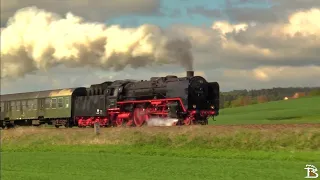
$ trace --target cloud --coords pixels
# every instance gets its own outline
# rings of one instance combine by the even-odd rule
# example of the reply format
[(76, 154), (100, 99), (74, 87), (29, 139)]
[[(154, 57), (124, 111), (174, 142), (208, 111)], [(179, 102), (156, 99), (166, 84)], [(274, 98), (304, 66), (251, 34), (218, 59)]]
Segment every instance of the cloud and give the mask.
[(320, 66), (306, 66), (298, 67), (282, 66), (278, 67), (268, 66), (263, 66), (250, 70), (228, 69), (224, 70), (221, 80), (222, 84), (221, 86), (225, 88), (233, 88), (235, 82), (237, 85), (237, 89), (248, 89), (248, 87), (256, 89), (276, 87), (290, 87), (307, 86), (311, 87), (320, 86), (320, 80), (319, 82), (320, 74)]
[(230, 19), (236, 22), (257, 22), (264, 23), (277, 22), (282, 16), (278, 14), (284, 13), (283, 12), (278, 12), (273, 10), (269, 8), (255, 8), (247, 7), (243, 7), (241, 8), (236, 8), (226, 9), (225, 12), (226, 16)]
[(85, 21), (84, 19), (71, 13), (67, 13), (65, 17), (34, 7), (20, 9), (9, 21), (8, 26), (1, 30), (1, 46), (2, 72), (1, 77), (8, 78), (15, 78), (20, 77), (38, 70), (46, 70), (61, 64), (71, 67), (83, 67), (88, 66), (110, 70), (122, 70), (128, 66), (136, 68), (144, 67), (157, 64), (179, 64), (187, 69), (193, 69), (193, 59), (190, 51), (191, 45), (188, 40), (172, 34), (168, 34), (159, 27), (154, 25), (145, 24), (135, 28), (123, 28), (117, 25), (107, 26), (105, 24)]
[(320, 86), (320, 52), (320, 9), (314, 8), (289, 14), (286, 21), (270, 23), (245, 23), (233, 24), (227, 21), (218, 21), (213, 23), (211, 28), (204, 28), (189, 26), (176, 26), (172, 27), (172, 31), (177, 31), (189, 37), (192, 43), (193, 47), (195, 70), (200, 69), (205, 72), (206, 77), (212, 81), (218, 81), (221, 85), (222, 89), (270, 88), (276, 86), (282, 87), (287, 86)]
[(3, 26), (7, 21), (9, 17), (13, 16), (15, 12), (19, 9), (26, 7), (35, 5), (39, 8), (42, 8), (60, 14), (64, 14), (70, 11), (89, 20), (94, 21), (104, 21), (109, 18), (116, 16), (129, 15), (135, 14), (137, 15), (160, 14), (160, 0), (147, 0), (149, 1), (141, 0), (125, 0), (109, 1), (107, 2), (103, 0), (64, 0), (5, 0), (1, 0), (1, 25)]
[(318, 66), (312, 66), (292, 67), (288, 66), (274, 67), (263, 66), (250, 70), (237, 70), (233, 69), (227, 70), (224, 71), (224, 75), (225, 77), (236, 78), (244, 78), (253, 80), (258, 81), (262, 81), (266, 82), (278, 80), (283, 81), (288, 81), (292, 80), (292, 78), (301, 80), (306, 78), (310, 78), (320, 76), (320, 67)]
[(296, 12), (288, 17), (288, 23), (283, 22), (279, 23), (265, 24), (250, 24), (246, 23), (238, 24), (232, 24), (226, 21), (220, 21), (213, 23), (212, 28), (204, 28), (188, 26), (178, 26), (172, 27), (173, 31), (177, 31), (184, 34), (190, 38), (193, 46), (195, 69), (200, 68), (228, 68), (251, 69), (260, 66), (304, 66), (313, 65), (320, 66), (319, 54), (320, 50), (320, 9), (313, 8), (307, 11)]
[[(186, 25), (175, 25), (163, 31), (172, 37), (178, 34), (181, 38), (188, 38), (191, 43), (192, 51), (194, 58), (194, 68), (197, 74), (205, 76), (210, 81), (218, 81), (222, 91), (237, 89), (265, 88), (293, 86), (320, 86), (320, 20), (320, 9), (316, 8), (310, 8), (310, 9), (294, 12), (286, 16), (285, 20), (267, 23), (249, 23), (245, 22), (239, 23), (233, 23), (226, 21), (221, 21), (213, 22), (212, 27), (198, 27)], [(125, 79), (129, 78), (138, 79), (148, 79), (153, 76), (166, 75), (172, 74), (181, 76), (185, 74), (184, 69), (176, 65), (167, 65), (160, 67), (149, 68), (144, 68), (138, 71), (128, 67), (118, 72), (108, 71), (90, 70), (96, 74), (89, 76), (84, 67), (72, 70), (65, 68), (56, 72), (50, 71), (52, 75), (41, 72), (46, 76), (50, 76), (60, 82), (60, 86), (78, 86), (94, 84), (108, 80)], [(36, 84), (35, 80), (30, 77), (37, 78), (37, 74), (28, 76), (24, 83), (32, 81), (34, 86)], [(27, 85), (20, 82), (23, 81), (17, 80), (22, 84), (11, 87), (14, 90), (22, 88)], [(51, 87), (52, 82), (50, 81), (41, 85), (43, 87)], [(74, 79), (67, 82), (65, 77), (74, 77)], [(67, 75), (62, 73), (64, 71), (72, 71), (72, 73)]]

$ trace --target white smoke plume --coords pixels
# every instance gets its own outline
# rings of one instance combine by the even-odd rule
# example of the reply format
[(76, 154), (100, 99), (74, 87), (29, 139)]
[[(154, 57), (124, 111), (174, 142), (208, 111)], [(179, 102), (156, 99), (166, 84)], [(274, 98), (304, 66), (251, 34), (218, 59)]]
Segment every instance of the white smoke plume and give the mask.
[(170, 118), (150, 118), (147, 122), (147, 126), (171, 126), (174, 124), (172, 123), (178, 122), (178, 119)]
[(166, 32), (154, 25), (145, 25), (135, 28), (122, 28), (116, 25), (108, 26), (106, 24), (94, 22), (86, 22), (80, 17), (76, 16), (71, 13), (67, 13), (65, 17), (34, 7), (28, 7), (17, 11), (14, 16), (9, 19), (6, 27), (1, 29), (1, 77), (6, 78), (11, 78), (20, 77), (38, 70), (45, 70), (61, 64), (63, 64), (68, 67), (80, 67), (89, 66), (118, 71), (123, 69), (128, 66), (135, 68), (158, 64), (178, 64), (189, 70), (193, 69), (192, 61), (191, 44), (188, 40)]

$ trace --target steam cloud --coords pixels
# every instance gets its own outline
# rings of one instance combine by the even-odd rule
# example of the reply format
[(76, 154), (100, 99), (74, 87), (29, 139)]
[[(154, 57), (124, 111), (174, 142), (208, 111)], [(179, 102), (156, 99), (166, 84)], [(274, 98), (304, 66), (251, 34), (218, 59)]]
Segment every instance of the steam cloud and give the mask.
[(17, 11), (15, 15), (9, 19), (7, 27), (1, 29), (1, 78), (11, 78), (20, 77), (38, 70), (44, 70), (62, 64), (68, 67), (81, 67), (88, 66), (118, 71), (123, 69), (129, 65), (134, 68), (142, 67), (155, 64), (180, 64), (187, 70), (193, 70), (191, 44), (188, 40), (166, 32), (153, 25), (145, 25), (135, 28), (122, 28), (116, 25), (107, 27), (105, 24), (93, 22), (86, 22), (80, 17), (76, 16), (71, 13), (67, 13), (65, 19), (56, 14), (34, 7), (29, 7)]
[(152, 118), (148, 120), (147, 123), (148, 126), (171, 126), (174, 124), (172, 123), (178, 122), (178, 119), (170, 118)]

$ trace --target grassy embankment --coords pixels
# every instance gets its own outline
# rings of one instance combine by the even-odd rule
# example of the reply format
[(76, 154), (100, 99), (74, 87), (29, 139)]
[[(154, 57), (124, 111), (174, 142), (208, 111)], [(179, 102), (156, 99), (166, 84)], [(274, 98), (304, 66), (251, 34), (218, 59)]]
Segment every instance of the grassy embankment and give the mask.
[[(51, 179), (75, 179), (79, 180), (94, 179), (143, 179), (154, 180), (182, 179), (186, 180), (207, 179), (251, 179), (255, 180), (264, 179), (303, 179), (306, 175), (304, 168), (306, 164), (312, 164), (320, 168), (320, 125), (315, 123), (314, 127), (279, 128), (256, 129), (233, 126), (229, 127), (198, 126), (188, 127), (154, 127), (132, 128), (119, 128), (101, 129), (101, 133), (98, 137), (93, 134), (93, 129), (58, 129), (36, 128), (19, 128), (11, 130), (1, 131), (1, 175), (3, 180), (10, 179)], [(309, 113), (302, 108), (299, 114), (293, 114), (297, 111), (283, 109), (284, 112), (293, 112), (285, 116), (300, 116), (304, 119), (317, 116), (317, 112)], [(245, 118), (238, 109), (225, 110), (225, 116)], [(243, 108), (260, 109), (261, 116), (266, 116), (272, 107), (261, 111), (266, 104), (257, 105)], [(294, 107), (287, 102), (273, 102), (288, 104), (277, 106), (285, 108)], [(301, 106), (305, 107), (313, 100), (309, 99), (306, 104)], [(249, 112), (247, 119), (253, 119)], [(303, 99), (290, 102), (295, 103)], [(281, 117), (277, 113), (274, 117)], [(274, 105), (274, 111), (278, 109)], [(231, 111), (235, 112), (232, 116)]]

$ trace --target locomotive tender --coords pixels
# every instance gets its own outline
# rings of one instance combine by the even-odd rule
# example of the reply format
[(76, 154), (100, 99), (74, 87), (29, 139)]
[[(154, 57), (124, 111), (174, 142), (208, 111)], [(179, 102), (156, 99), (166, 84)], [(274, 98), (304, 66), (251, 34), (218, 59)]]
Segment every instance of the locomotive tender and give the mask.
[(219, 115), (219, 95), (220, 91), (218, 82), (207, 82), (202, 76), (194, 76), (194, 71), (187, 71), (186, 77), (179, 77), (170, 75), (165, 77), (153, 77), (148, 80), (123, 80), (109, 81), (99, 84), (91, 85), (89, 88), (81, 87), (70, 89), (64, 89), (13, 94), (1, 95), (1, 108), (0, 117), (2, 127), (6, 126), (23, 125), (38, 125), (46, 123), (54, 125), (58, 128), (60, 126), (70, 127), (75, 126), (82, 127), (93, 126), (95, 122), (99, 122), (101, 126), (141, 126), (148, 122), (152, 117), (163, 118), (164, 121), (169, 118), (177, 119), (175, 125), (208, 124), (208, 118)]

